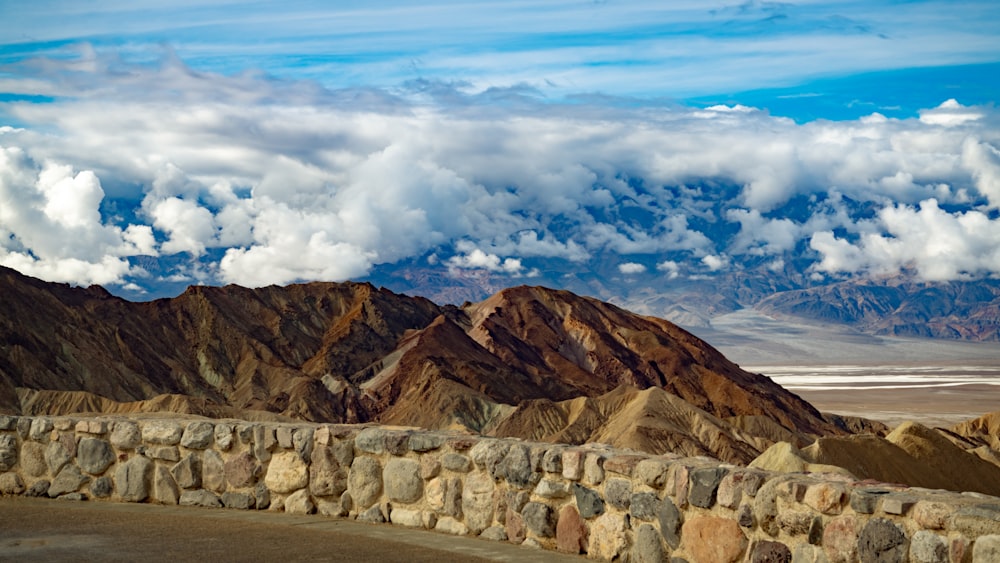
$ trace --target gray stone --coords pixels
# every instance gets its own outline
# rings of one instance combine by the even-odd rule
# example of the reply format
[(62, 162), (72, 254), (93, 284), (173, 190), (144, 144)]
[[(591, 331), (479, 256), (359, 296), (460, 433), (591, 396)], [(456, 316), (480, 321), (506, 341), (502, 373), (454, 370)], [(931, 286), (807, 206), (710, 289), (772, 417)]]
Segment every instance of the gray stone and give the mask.
[(767, 478), (767, 474), (757, 471), (744, 471), (742, 474), (742, 492), (754, 498), (760, 489), (766, 482)]
[(660, 459), (647, 459), (641, 461), (636, 465), (633, 476), (647, 486), (657, 489), (662, 489), (666, 482), (670, 463), (669, 461)]
[(47, 495), (47, 492), (50, 486), (50, 481), (46, 480), (40, 480), (32, 484), (24, 494), (28, 497), (42, 497)]
[(281, 451), (273, 456), (268, 466), (264, 481), (270, 490), (279, 493), (290, 493), (306, 487), (308, 483), (308, 466), (298, 453), (291, 451)]
[(40, 477), (46, 474), (48, 470), (45, 458), (45, 453), (46, 447), (38, 442), (27, 441), (22, 444), (19, 463), (21, 471), (25, 474), (31, 477)]
[(421, 457), (419, 461), (421, 478), (426, 480), (436, 477), (440, 474), (442, 467), (440, 461), (433, 456), (429, 455), (426, 455)]
[(400, 508), (393, 507), (390, 512), (389, 521), (393, 524), (411, 528), (423, 528), (423, 516), (420, 510)]
[(54, 498), (64, 494), (75, 492), (82, 486), (90, 482), (90, 477), (83, 475), (78, 466), (71, 464), (66, 464), (53, 480), (49, 488), (47, 493), (50, 498)]
[(313, 437), (316, 429), (311, 428), (300, 428), (294, 430), (292, 437), (292, 445), (295, 450), (307, 463), (311, 462), (311, 458), (313, 449)]
[(142, 427), (141, 434), (143, 442), (147, 444), (158, 444), (172, 446), (179, 444), (184, 431), (178, 422), (159, 420), (153, 420), (145, 423)]
[(177, 463), (170, 468), (170, 472), (178, 486), (183, 489), (197, 489), (202, 487), (202, 481), (201, 462), (196, 453), (190, 453)]
[(690, 481), (690, 487), (688, 500), (692, 505), (704, 508), (711, 508), (715, 503), (717, 491), (720, 483), (727, 473), (726, 468), (716, 467), (711, 468), (699, 468), (691, 472)]
[(973, 563), (991, 563), (1000, 561), (1000, 535), (996, 534), (980, 536), (974, 543), (972, 551), (972, 559)]
[(472, 461), (466, 456), (455, 453), (447, 453), (441, 457), (441, 463), (444, 469), (461, 473), (468, 473), (472, 467)]
[(607, 502), (613, 507), (622, 510), (628, 510), (632, 492), (631, 482), (629, 480), (617, 478), (610, 478), (605, 482), (604, 491)]
[(107, 498), (113, 493), (113, 482), (111, 478), (107, 476), (102, 476), (94, 480), (89, 489), (92, 496), (96, 498)]
[(859, 514), (873, 514), (878, 504), (879, 499), (890, 492), (886, 490), (872, 489), (856, 489), (851, 492), (849, 503), (852, 509)]
[(30, 428), (32, 419), (24, 417), (20, 417), (17, 421), (17, 434), (23, 439), (27, 439), (30, 432)]
[(180, 494), (179, 504), (183, 506), (194, 506), (212, 508), (218, 508), (223, 506), (222, 502), (218, 496), (210, 491), (202, 489), (185, 491)]
[(497, 526), (492, 526), (484, 530), (479, 536), (480, 538), (493, 541), (507, 541), (508, 538), (504, 526), (495, 525)]
[(661, 536), (651, 524), (642, 524), (635, 530), (635, 544), (632, 549), (633, 555), (633, 561), (636, 563), (660, 563), (666, 559), (667, 553), (663, 546)]
[(348, 476), (348, 489), (354, 502), (359, 509), (368, 508), (380, 498), (383, 488), (382, 479), (382, 467), (375, 458), (365, 456), (354, 458)]
[(603, 466), (605, 459), (603, 455), (595, 453), (588, 453), (585, 458), (583, 470), (583, 475), (582, 480), (584, 484), (591, 485), (599, 485), (604, 481), (605, 473)]
[(776, 522), (778, 527), (790, 535), (800, 535), (807, 534), (810, 530), (814, 521), (814, 516), (811, 511), (795, 510), (783, 510), (777, 515)]
[(915, 532), (910, 543), (909, 560), (913, 563), (948, 563), (949, 559), (949, 552), (948, 547), (943, 539), (935, 533), (923, 530)]
[(385, 450), (385, 431), (377, 427), (371, 427), (363, 429), (355, 438), (354, 441), (355, 448), (363, 452), (374, 454), (382, 454)]
[(0, 471), (8, 471), (14, 468), (18, 462), (18, 451), (17, 438), (9, 434), (0, 435)]
[(506, 456), (511, 444), (498, 440), (485, 439), (479, 442), (470, 449), (469, 454), (476, 466), (486, 470), (490, 477), (498, 479), (497, 468)]
[(659, 500), (653, 493), (644, 492), (642, 493), (636, 493), (631, 496), (629, 506), (631, 516), (640, 520), (650, 521), (657, 518), (659, 511)]
[(738, 524), (742, 527), (747, 529), (752, 528), (754, 524), (754, 520), (752, 508), (749, 504), (742, 504), (737, 510), (736, 516)]
[(186, 448), (193, 449), (206, 449), (212, 442), (215, 431), (214, 425), (208, 422), (200, 421), (187, 424), (180, 441), (180, 445)]
[(533, 472), (528, 449), (524, 445), (516, 444), (511, 446), (503, 459), (499, 464), (497, 468), (497, 476), (503, 478), (511, 485), (518, 488), (523, 489), (530, 485)]
[(152, 473), (153, 462), (147, 458), (140, 456), (136, 456), (118, 465), (115, 471), (114, 478), (115, 489), (119, 497), (125, 502), (143, 502), (149, 495), (149, 484)]
[(222, 456), (215, 450), (209, 449), (202, 452), (202, 485), (205, 489), (220, 493), (226, 489), (224, 464)]
[(977, 506), (959, 508), (950, 518), (950, 529), (969, 536), (990, 535), (997, 533), (997, 522), (1000, 522), (1000, 504), (982, 504)]
[(55, 475), (72, 459), (72, 454), (61, 441), (51, 441), (46, 447), (44, 457), (50, 474)]
[(154, 446), (150, 446), (144, 450), (144, 454), (151, 459), (170, 462), (176, 462), (180, 460), (180, 452), (177, 446), (156, 445)]
[(358, 514), (357, 520), (362, 522), (375, 523), (384, 523), (386, 520), (381, 508), (379, 505), (375, 505)]
[(255, 458), (262, 463), (269, 461), (271, 458), (271, 451), (277, 443), (274, 428), (260, 424), (252, 425), (252, 451)]
[(387, 462), (383, 472), (383, 481), (386, 494), (391, 501), (405, 503), (413, 503), (420, 499), (423, 493), (423, 482), (419, 475), (420, 467), (417, 461), (404, 458), (392, 458)]
[(603, 514), (605, 510), (605, 503), (597, 491), (588, 488), (574, 483), (573, 490), (578, 510), (582, 518), (587, 519)]
[(886, 514), (899, 515), (904, 515), (915, 505), (916, 499), (910, 496), (904, 495), (888, 495), (883, 498), (881, 508)]
[(101, 439), (85, 437), (80, 440), (78, 445), (77, 458), (77, 462), (82, 470), (93, 475), (101, 475), (115, 461), (116, 457), (109, 443)]
[(142, 441), (141, 432), (137, 423), (129, 421), (117, 421), (114, 425), (109, 439), (112, 445), (118, 449), (127, 450), (133, 449), (140, 445)]
[(254, 497), (246, 493), (230, 491), (227, 491), (222, 494), (221, 499), (223, 506), (227, 508), (247, 510), (253, 509), (255, 505), (255, 501)]
[(292, 438), (293, 428), (283, 426), (275, 429), (275, 433), (279, 448), (286, 449), (290, 449), (293, 447)]
[(548, 505), (536, 502), (528, 502), (524, 507), (521, 512), (524, 523), (528, 530), (540, 537), (547, 538), (555, 536), (555, 528), (554, 513)]
[(754, 545), (750, 559), (751, 563), (791, 563), (793, 559), (791, 551), (786, 545), (779, 542), (763, 540), (758, 542)]
[(28, 437), (33, 440), (40, 441), (47, 439), (54, 426), (51, 420), (44, 418), (35, 418), (30, 420), (30, 426), (28, 434)]
[(84, 493), (76, 492), (61, 495), (57, 498), (60, 500), (85, 501), (89, 498)]
[(255, 506), (257, 510), (267, 510), (270, 506), (270, 492), (266, 485), (262, 482), (256, 484), (254, 488)]
[(26, 490), (25, 486), (21, 478), (17, 473), (11, 472), (0, 474), (0, 495), (19, 495)]
[(152, 493), (152, 497), (158, 502), (162, 504), (173, 505), (177, 505), (180, 498), (180, 490), (171, 473), (165, 466), (157, 465), (154, 470)]
[(445, 442), (446, 438), (444, 435), (422, 432), (413, 434), (409, 436), (409, 449), (414, 452), (422, 453), (439, 449)]
[(822, 548), (807, 544), (797, 544), (794, 549), (792, 556), (792, 563), (831, 563), (827, 557)]
[(533, 493), (538, 496), (551, 499), (562, 498), (569, 496), (570, 492), (570, 484), (564, 480), (546, 479), (541, 479), (536, 486)]
[(880, 518), (876, 518), (869, 521), (861, 531), (858, 537), (858, 556), (861, 563), (893, 563), (898, 562), (903, 563), (907, 561), (908, 553), (908, 543), (906, 535), (900, 527), (888, 520)]
[(384, 445), (387, 452), (394, 456), (404, 456), (409, 450), (409, 434), (405, 432), (399, 432), (391, 431), (384, 434)]
[(467, 476), (462, 492), (462, 509), (465, 519), (465, 523), (472, 532), (477, 534), (493, 524), (493, 502), (494, 480), (487, 475), (479, 473), (472, 473)]
[(235, 432), (241, 443), (251, 445), (253, 441), (254, 424), (237, 424), (235, 427)]
[(680, 546), (681, 538), (681, 528), (683, 521), (681, 512), (672, 501), (669, 497), (665, 497), (661, 500), (657, 518), (659, 522), (661, 533), (668, 544), (672, 549), (676, 549)]
[(315, 511), (315, 506), (310, 497), (308, 489), (302, 489), (293, 493), (286, 498), (284, 502), (284, 511), (291, 514), (298, 514), (302, 515), (311, 514)]
[(319, 447), (312, 454), (312, 462), (309, 468), (309, 489), (314, 496), (339, 496), (347, 489), (348, 467), (341, 465), (332, 449), (328, 447)]
[(228, 451), (232, 446), (235, 428), (233, 424), (220, 423), (215, 425), (214, 432), (214, 439), (217, 450)]
[(16, 430), (18, 419), (16, 416), (0, 415), (0, 430)]
[(554, 473), (561, 474), (562, 470), (562, 448), (555, 448), (546, 450), (542, 458), (541, 469), (548, 473)]

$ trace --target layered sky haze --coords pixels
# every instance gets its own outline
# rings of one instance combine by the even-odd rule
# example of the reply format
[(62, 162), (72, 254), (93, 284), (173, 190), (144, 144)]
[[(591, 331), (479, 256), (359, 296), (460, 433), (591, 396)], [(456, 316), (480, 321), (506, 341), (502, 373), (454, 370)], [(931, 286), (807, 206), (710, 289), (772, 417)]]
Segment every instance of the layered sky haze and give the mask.
[(452, 275), (481, 271), (519, 283), (540, 275), (552, 260), (583, 265), (599, 256), (613, 256), (618, 275), (647, 277), (666, 284), (765, 263), (777, 272), (793, 262), (815, 281), (906, 272), (930, 281), (1000, 276), (1000, 3), (992, 1), (649, 2), (645, 1), (437, 2), (17, 2), (0, 0), (0, 264), (49, 281), (101, 285), (130, 298), (151, 298), (188, 283), (235, 283), (246, 286), (366, 278), (381, 267), (408, 261)]

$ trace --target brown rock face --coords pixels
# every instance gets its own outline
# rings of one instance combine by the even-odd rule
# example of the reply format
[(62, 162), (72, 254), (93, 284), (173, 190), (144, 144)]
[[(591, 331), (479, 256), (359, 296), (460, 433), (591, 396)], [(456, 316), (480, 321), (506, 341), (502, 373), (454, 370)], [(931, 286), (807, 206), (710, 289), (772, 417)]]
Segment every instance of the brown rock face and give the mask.
[[(0, 267), (0, 412), (33, 413), (176, 411), (211, 416), (276, 417), (335, 422), (371, 421), (576, 442), (623, 440), (634, 447), (680, 450), (746, 462), (779, 435), (797, 437), (843, 433), (807, 403), (764, 377), (743, 371), (701, 340), (665, 320), (636, 315), (597, 300), (535, 286), (507, 289), (482, 302), (457, 308), (356, 283), (318, 283), (250, 289), (235, 286), (190, 288), (178, 298), (139, 303), (123, 301), (96, 287), (84, 289), (46, 283)], [(746, 424), (736, 433), (725, 420), (750, 420), (756, 417), (774, 422)]]

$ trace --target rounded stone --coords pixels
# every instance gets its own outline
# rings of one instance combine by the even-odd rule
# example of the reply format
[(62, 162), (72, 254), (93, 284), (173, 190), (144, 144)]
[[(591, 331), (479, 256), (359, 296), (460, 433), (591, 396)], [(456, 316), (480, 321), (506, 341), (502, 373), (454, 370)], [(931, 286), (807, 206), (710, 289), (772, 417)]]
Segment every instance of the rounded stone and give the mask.
[(377, 501), (381, 495), (383, 487), (382, 480), (382, 468), (375, 458), (365, 456), (355, 458), (352, 462), (348, 476), (348, 491), (355, 505), (360, 509), (367, 508)]
[(138, 424), (128, 421), (121, 421), (115, 423), (109, 439), (112, 445), (119, 449), (130, 450), (138, 446), (141, 442), (141, 433)]
[(184, 432), (179, 423), (169, 421), (153, 420), (148, 422), (143, 426), (141, 431), (142, 441), (149, 444), (160, 444), (169, 446), (178, 445)]
[(651, 524), (641, 524), (635, 532), (635, 544), (633, 547), (633, 560), (637, 563), (660, 563), (666, 559), (666, 553), (663, 546), (661, 536)]
[(149, 496), (149, 484), (152, 473), (153, 462), (142, 456), (136, 456), (117, 466), (114, 476), (115, 489), (119, 497), (126, 502), (141, 502)]
[(949, 552), (948, 547), (942, 538), (936, 534), (925, 530), (922, 530), (915, 533), (912, 538), (910, 543), (909, 560), (914, 563), (948, 563), (949, 557)]
[(77, 462), (82, 470), (93, 475), (101, 475), (116, 460), (115, 455), (109, 443), (101, 439), (85, 437), (81, 439), (78, 445), (77, 458)]
[(387, 463), (383, 472), (383, 481), (386, 494), (392, 502), (413, 503), (420, 499), (423, 493), (423, 481), (420, 476), (420, 464), (414, 460), (402, 458), (392, 458)]
[(45, 459), (45, 455), (46, 447), (40, 443), (27, 441), (22, 444), (20, 458), (20, 467), (23, 472), (31, 477), (40, 477), (46, 474), (48, 469)]
[(521, 515), (528, 530), (540, 537), (546, 538), (555, 536), (555, 529), (554, 514), (551, 508), (546, 504), (535, 502), (528, 502), (521, 511)]
[(747, 547), (748, 541), (736, 521), (724, 518), (705, 516), (693, 518), (683, 524), (681, 537), (684, 549), (691, 555), (693, 563), (734, 563), (741, 560)]
[(200, 421), (188, 424), (183, 433), (180, 443), (181, 446), (191, 449), (205, 449), (212, 442), (215, 430), (214, 425), (208, 422)]
[(285, 512), (292, 514), (312, 514), (315, 510), (315, 506), (310, 497), (307, 489), (302, 489), (290, 495), (285, 499), (284, 506)]
[(270, 490), (279, 493), (289, 493), (304, 488), (308, 483), (308, 466), (297, 452), (283, 451), (273, 456), (268, 466), (264, 482)]
[(792, 554), (788, 546), (779, 542), (764, 540), (756, 543), (753, 549), (751, 557), (751, 563), (792, 563)]
[(862, 563), (873, 562), (883, 563), (902, 562), (907, 561), (909, 548), (907, 537), (902, 529), (891, 521), (881, 518), (877, 518), (868, 522), (862, 530), (858, 537), (858, 557)]
[(1000, 561), (1000, 535), (985, 535), (978, 538), (973, 545), (972, 556), (974, 562), (989, 562)]
[(5, 495), (18, 495), (26, 491), (25, 486), (21, 478), (17, 473), (10, 472), (0, 474), (0, 494)]

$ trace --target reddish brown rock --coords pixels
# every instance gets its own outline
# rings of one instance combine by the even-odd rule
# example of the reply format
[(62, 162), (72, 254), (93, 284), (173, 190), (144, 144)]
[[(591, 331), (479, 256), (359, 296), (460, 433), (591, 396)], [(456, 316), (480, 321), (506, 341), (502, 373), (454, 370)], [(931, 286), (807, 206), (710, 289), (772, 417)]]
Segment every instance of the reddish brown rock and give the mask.
[(562, 552), (576, 554), (585, 553), (588, 543), (588, 535), (586, 525), (576, 508), (571, 505), (566, 505), (560, 511), (556, 528), (557, 549)]
[(857, 534), (858, 522), (854, 516), (840, 516), (829, 521), (824, 529), (822, 543), (825, 552), (831, 563), (851, 563), (857, 559)]
[(682, 549), (691, 556), (692, 563), (734, 563), (741, 560), (748, 545), (748, 541), (739, 526), (735, 521), (723, 518), (704, 516), (694, 518), (684, 523), (682, 529)]

